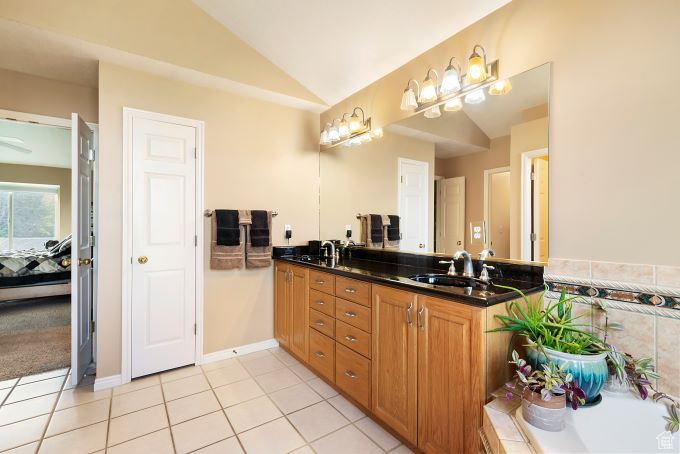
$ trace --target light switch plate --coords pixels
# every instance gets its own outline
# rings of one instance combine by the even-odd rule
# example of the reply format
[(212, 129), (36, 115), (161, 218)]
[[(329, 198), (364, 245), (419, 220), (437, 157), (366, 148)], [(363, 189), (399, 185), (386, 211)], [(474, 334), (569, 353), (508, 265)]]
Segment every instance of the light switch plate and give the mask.
[(284, 231), (285, 230), (287, 231), (292, 230), (291, 225), (286, 224), (284, 227)]

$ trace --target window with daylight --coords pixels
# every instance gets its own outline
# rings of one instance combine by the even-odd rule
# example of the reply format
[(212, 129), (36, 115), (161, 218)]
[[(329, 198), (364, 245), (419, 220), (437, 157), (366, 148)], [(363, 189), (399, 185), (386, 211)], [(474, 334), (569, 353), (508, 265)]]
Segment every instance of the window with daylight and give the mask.
[(58, 233), (59, 199), (59, 186), (30, 184), (8, 183), (0, 183), (0, 250), (21, 250), (34, 248), (43, 249), (46, 241), (57, 239)]

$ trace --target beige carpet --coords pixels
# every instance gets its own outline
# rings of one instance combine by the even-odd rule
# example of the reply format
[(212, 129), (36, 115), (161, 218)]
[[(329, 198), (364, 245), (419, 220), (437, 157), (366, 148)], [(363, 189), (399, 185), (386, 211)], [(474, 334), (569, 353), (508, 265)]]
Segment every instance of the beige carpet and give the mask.
[(9, 303), (0, 303), (0, 380), (4, 380), (39, 373), (70, 366), (70, 300), (68, 296)]

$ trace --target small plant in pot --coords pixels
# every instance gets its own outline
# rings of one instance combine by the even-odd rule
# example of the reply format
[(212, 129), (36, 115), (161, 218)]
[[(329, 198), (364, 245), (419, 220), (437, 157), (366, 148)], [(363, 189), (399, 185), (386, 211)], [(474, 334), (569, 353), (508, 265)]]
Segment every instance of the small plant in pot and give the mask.
[(513, 349), (511, 363), (517, 367), (515, 374), (516, 378), (515, 384), (509, 386), (521, 388), (522, 404), (522, 417), (529, 423), (539, 428), (549, 431), (561, 431), (565, 428), (566, 406), (566, 401), (568, 397), (574, 410), (584, 403), (585, 395), (571, 375), (551, 362), (541, 364), (541, 370), (532, 370), (531, 366)]
[(564, 290), (556, 302), (548, 302), (544, 305), (544, 291), (535, 301), (531, 301), (525, 294), (516, 288), (499, 286), (517, 292), (522, 298), (511, 302), (507, 305), (507, 314), (495, 316), (502, 326), (491, 331), (504, 331), (513, 333), (513, 341), (516, 336), (522, 336), (525, 340), (527, 359), (534, 369), (540, 369), (540, 365), (552, 362), (563, 369), (573, 377), (585, 394), (585, 403), (592, 403), (599, 399), (599, 394), (609, 376), (607, 364), (607, 349), (603, 341), (591, 333), (593, 329), (591, 324), (579, 323), (580, 316), (572, 316), (572, 302), (580, 297), (566, 297)]

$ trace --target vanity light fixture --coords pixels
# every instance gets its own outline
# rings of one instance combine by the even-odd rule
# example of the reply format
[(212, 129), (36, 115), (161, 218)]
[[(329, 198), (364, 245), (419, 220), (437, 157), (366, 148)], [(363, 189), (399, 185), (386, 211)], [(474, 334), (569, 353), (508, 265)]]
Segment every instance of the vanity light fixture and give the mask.
[(432, 119), (437, 118), (441, 116), (441, 111), (439, 105), (436, 105), (432, 107), (425, 111), (424, 116), (429, 119)]
[(493, 96), (502, 95), (506, 94), (511, 91), (512, 87), (510, 81), (507, 79), (494, 82), (488, 89), (488, 94)]
[[(473, 51), (468, 60), (468, 68), (466, 82), (469, 85), (480, 83), (486, 80), (488, 76), (487, 71), (486, 56), (484, 48), (481, 45), (477, 44), (473, 47)], [(481, 50), (481, 56), (477, 51), (477, 49)]]
[(484, 101), (486, 98), (484, 94), (484, 90), (482, 89), (478, 89), (474, 91), (469, 93), (465, 96), (465, 103), (468, 104), (478, 104)]
[(448, 65), (444, 72), (440, 88), (440, 94), (446, 94), (455, 93), (461, 89), (460, 72), (461, 74), (460, 67), (456, 61), (456, 65), (454, 68), (453, 64), (456, 59), (452, 56)]
[[(365, 126), (365, 114), (364, 110), (360, 107), (355, 107), (350, 117), (349, 124), (349, 129), (351, 132), (355, 132), (361, 129)], [(362, 115), (360, 120), (358, 114), (357, 116), (357, 111), (361, 111)]]
[(402, 111), (408, 111), (416, 109), (418, 107), (418, 103), (416, 99), (416, 95), (414, 91), (410, 85), (412, 81), (416, 86), (416, 92), (419, 92), (419, 86), (417, 81), (413, 79), (410, 79), (403, 93), (400, 107)]
[(463, 108), (463, 104), (460, 97), (456, 97), (451, 100), (446, 102), (444, 105), (444, 109), (445, 111), (454, 112), (462, 109)]
[(349, 137), (350, 135), (350, 129), (345, 117), (348, 114), (343, 114), (342, 118), (340, 120), (338, 127), (338, 134), (340, 139), (345, 139)]
[(328, 137), (331, 142), (335, 142), (339, 140), (340, 139), (338, 127), (335, 124), (335, 119), (331, 124), (330, 129), (329, 127)]
[(320, 145), (327, 145), (331, 143), (329, 136), (328, 130), (330, 125), (328, 123), (325, 128), (322, 131), (320, 135)]
[(430, 68), (427, 73), (425, 80), (423, 82), (419, 93), (418, 100), (419, 103), (426, 103), (431, 102), (436, 100), (438, 95), (437, 86), (430, 76), (432, 72), (436, 78), (437, 83), (439, 82), (439, 78), (438, 74), (435, 69)]

